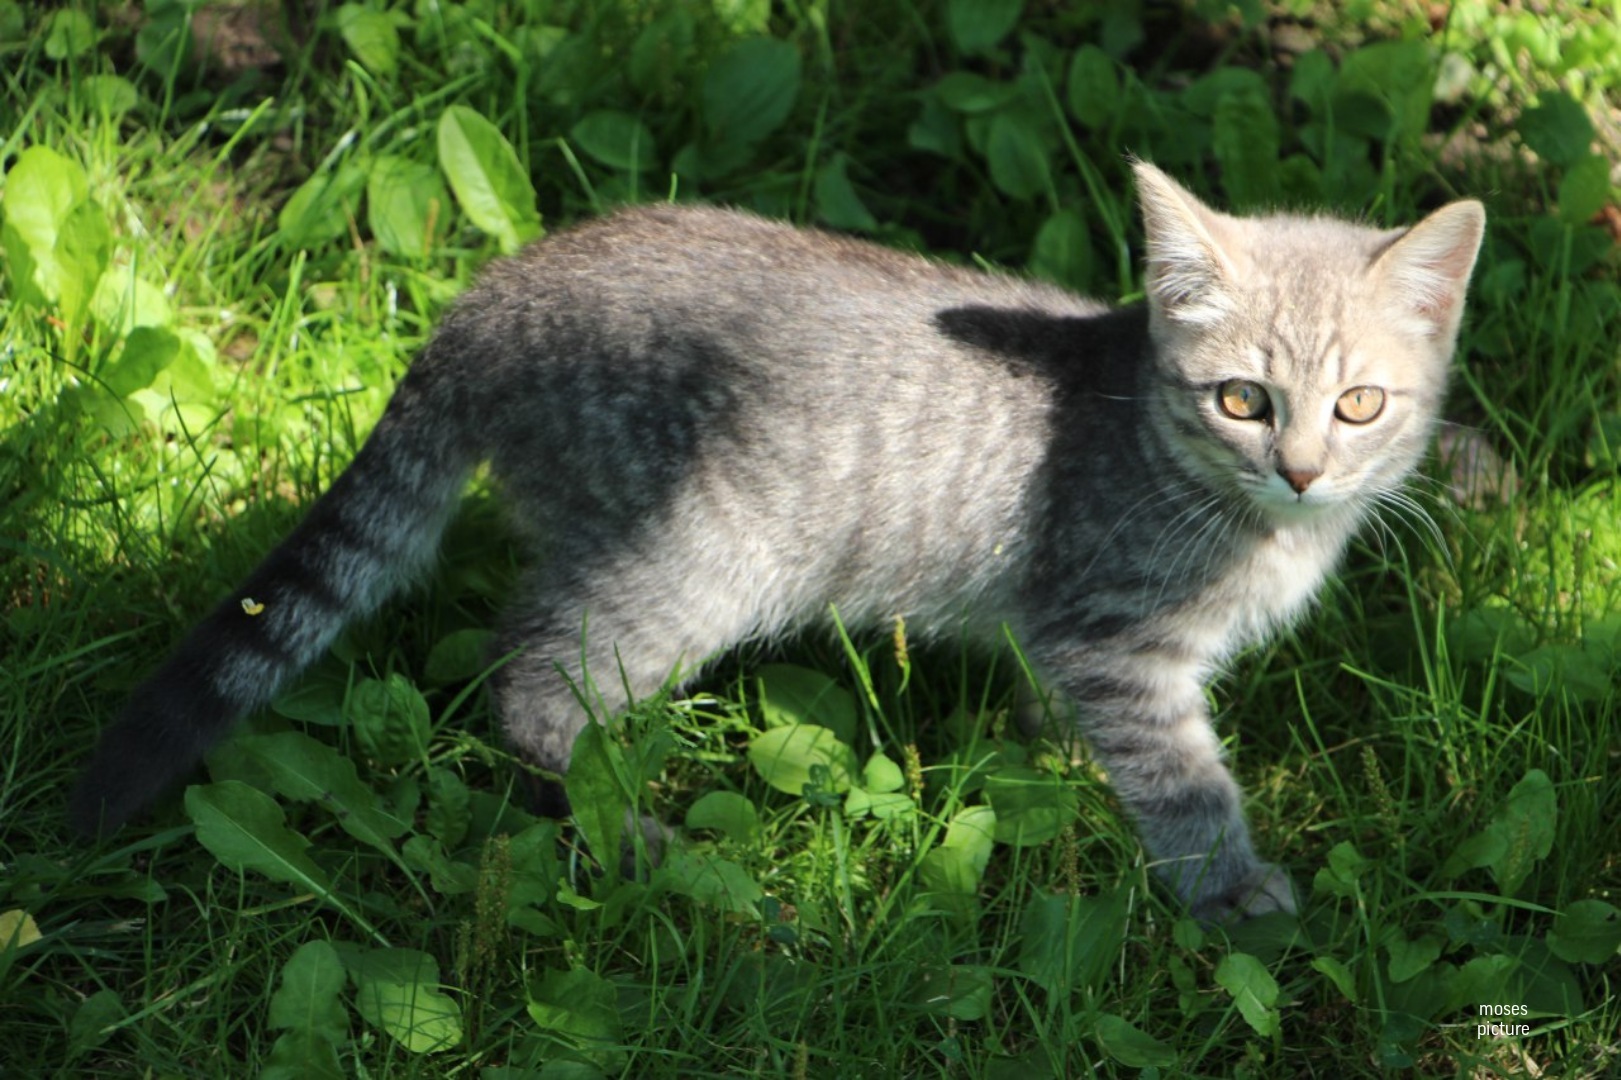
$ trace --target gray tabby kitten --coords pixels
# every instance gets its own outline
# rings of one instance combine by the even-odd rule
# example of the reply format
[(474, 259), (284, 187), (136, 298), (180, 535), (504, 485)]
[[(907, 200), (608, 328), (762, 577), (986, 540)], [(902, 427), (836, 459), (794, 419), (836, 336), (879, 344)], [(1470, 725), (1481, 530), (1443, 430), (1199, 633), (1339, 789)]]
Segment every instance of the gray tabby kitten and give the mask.
[(996, 639), (1005, 623), (1069, 703), (1161, 874), (1196, 916), (1212, 921), (1295, 907), (1287, 874), (1257, 858), (1207, 710), (1203, 684), (1223, 659), (1299, 614), (1372, 508), (1396, 495), (1431, 436), (1485, 219), (1479, 202), (1454, 202), (1409, 229), (1382, 231), (1319, 217), (1239, 219), (1209, 209), (1151, 165), (1135, 166), (1147, 241), (1147, 305), (1117, 310), (1043, 284), (980, 274), (726, 210), (657, 206), (626, 211), (556, 235), (489, 269), (446, 317), (352, 464), (283, 544), (182, 643), (106, 732), (73, 798), (74, 821), (87, 833), (117, 826), (193, 767), (207, 747), (325, 651), (337, 633), (429, 564), (471, 468), (489, 460), (539, 556), (505, 619), (495, 693), (508, 738), (529, 761), (561, 773), (585, 719), (567, 682), (590, 675), (609, 710), (737, 643), (820, 623), (834, 604), (847, 622), (885, 625), (898, 614), (919, 637)]

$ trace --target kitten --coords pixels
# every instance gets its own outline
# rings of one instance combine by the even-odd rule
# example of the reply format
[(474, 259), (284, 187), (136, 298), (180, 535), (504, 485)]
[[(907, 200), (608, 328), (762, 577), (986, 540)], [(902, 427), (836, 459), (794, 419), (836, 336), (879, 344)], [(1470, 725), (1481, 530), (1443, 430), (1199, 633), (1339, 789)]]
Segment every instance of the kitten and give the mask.
[(1203, 684), (1222, 659), (1299, 614), (1369, 512), (1395, 494), (1422, 454), (1436, 417), (1485, 217), (1479, 202), (1454, 202), (1405, 231), (1293, 215), (1240, 219), (1210, 210), (1153, 166), (1135, 165), (1147, 245), (1147, 305), (1116, 310), (1043, 284), (972, 272), (726, 210), (664, 206), (633, 209), (563, 232), (491, 267), (446, 316), (352, 464), (283, 544), (173, 652), (106, 732), (73, 798), (73, 820), (86, 833), (116, 827), (195, 766), (203, 751), (324, 652), (337, 633), (430, 563), (471, 468), (488, 459), (538, 557), (504, 619), (495, 694), (508, 738), (529, 761), (561, 773), (585, 719), (567, 683), (592, 672), (609, 709), (739, 642), (824, 621), (832, 604), (848, 623), (883, 624), (901, 614), (914, 636), (997, 638), (1004, 623), (1067, 701), (1163, 877), (1198, 917), (1212, 921), (1295, 908), (1288, 875), (1257, 859), (1207, 711)]

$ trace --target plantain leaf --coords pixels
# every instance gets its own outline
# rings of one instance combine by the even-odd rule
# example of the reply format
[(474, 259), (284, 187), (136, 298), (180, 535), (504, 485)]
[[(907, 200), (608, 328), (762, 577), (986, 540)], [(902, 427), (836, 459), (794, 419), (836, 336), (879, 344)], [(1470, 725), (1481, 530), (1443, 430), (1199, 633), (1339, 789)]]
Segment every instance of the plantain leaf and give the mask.
[(222, 865), (239, 872), (251, 870), (277, 881), (288, 883), (326, 897), (330, 892), (327, 875), (305, 853), (310, 841), (285, 825), (285, 813), (271, 797), (239, 781), (229, 780), (218, 783), (187, 787), (184, 798), (185, 811), (196, 826), (198, 840)]
[(436, 132), (440, 164), (461, 207), (473, 224), (496, 239), (503, 253), (511, 253), (542, 233), (533, 184), (511, 145), (491, 122), (466, 105), (452, 105), (443, 112)]

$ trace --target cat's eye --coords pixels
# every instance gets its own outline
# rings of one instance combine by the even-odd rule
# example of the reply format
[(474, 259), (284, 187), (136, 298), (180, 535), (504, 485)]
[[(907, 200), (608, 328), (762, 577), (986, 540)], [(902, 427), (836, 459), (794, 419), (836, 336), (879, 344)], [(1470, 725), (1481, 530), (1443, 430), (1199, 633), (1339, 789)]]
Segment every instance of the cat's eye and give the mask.
[(1247, 380), (1233, 379), (1223, 382), (1218, 388), (1217, 402), (1222, 412), (1232, 418), (1242, 420), (1263, 420), (1270, 414), (1270, 400), (1265, 389), (1257, 383)]
[(1375, 419), (1382, 411), (1385, 401), (1385, 393), (1381, 388), (1364, 386), (1350, 389), (1341, 395), (1336, 402), (1335, 413), (1340, 420), (1354, 424), (1366, 424)]

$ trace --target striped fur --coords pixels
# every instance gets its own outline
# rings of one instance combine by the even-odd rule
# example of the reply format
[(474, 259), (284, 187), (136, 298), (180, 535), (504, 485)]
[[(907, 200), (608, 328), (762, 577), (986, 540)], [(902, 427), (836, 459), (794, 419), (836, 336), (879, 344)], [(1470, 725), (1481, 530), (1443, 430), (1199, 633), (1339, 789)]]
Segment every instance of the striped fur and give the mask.
[[(609, 710), (740, 642), (821, 623), (834, 604), (847, 622), (877, 624), (902, 614), (915, 635), (995, 637), (1006, 624), (1067, 700), (1167, 882), (1206, 919), (1293, 908), (1287, 876), (1257, 859), (1207, 714), (1202, 685), (1224, 658), (1300, 612), (1365, 516), (1397, 492), (1430, 436), (1483, 223), (1478, 203), (1452, 204), (1406, 232), (1298, 216), (1236, 219), (1209, 210), (1151, 166), (1137, 166), (1148, 243), (1148, 304), (1117, 311), (1048, 286), (950, 268), (887, 250), (714, 209), (633, 209), (555, 236), (491, 267), (445, 318), (354, 463), (247, 582), (186, 638), (107, 731), (74, 798), (75, 822), (87, 832), (119, 825), (191, 769), (205, 749), (323, 653), (344, 623), (368, 611), (430, 560), (469, 469), (488, 460), (537, 556), (501, 630), (497, 703), (511, 743), (536, 764), (562, 772), (583, 718), (567, 682), (588, 680)], [(1220, 386), (1237, 378), (1265, 388), (1273, 407), (1266, 420), (1237, 420), (1220, 412)], [(1348, 387), (1381, 388), (1386, 406), (1372, 423), (1341, 423), (1334, 402)]]

